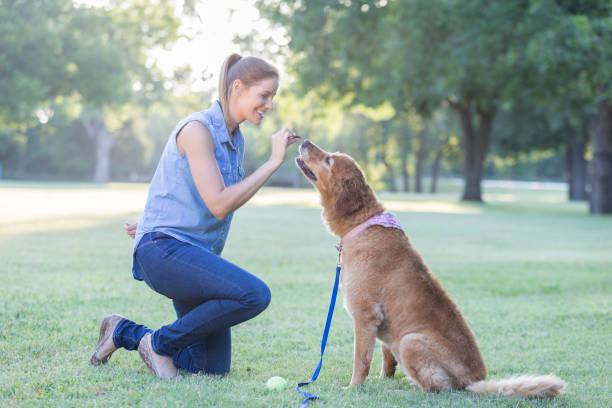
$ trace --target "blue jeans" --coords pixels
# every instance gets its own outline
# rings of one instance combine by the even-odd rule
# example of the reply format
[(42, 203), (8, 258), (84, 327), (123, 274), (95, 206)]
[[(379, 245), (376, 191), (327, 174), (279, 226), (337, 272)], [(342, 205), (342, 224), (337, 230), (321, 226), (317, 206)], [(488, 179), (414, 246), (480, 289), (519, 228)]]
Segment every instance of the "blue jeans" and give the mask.
[(172, 357), (176, 367), (191, 372), (221, 375), (229, 373), (231, 362), (231, 331), (230, 327), (255, 317), (269, 305), (271, 297), (269, 288), (260, 279), (211, 252), (181, 241), (162, 233), (155, 232), (144, 235), (134, 255), (135, 267), (139, 269), (146, 283), (155, 291), (172, 299), (178, 320), (155, 331), (124, 318), (117, 326), (112, 337), (116, 346), (132, 350), (137, 349), (139, 341), (146, 333), (151, 332), (153, 349), (159, 354)]

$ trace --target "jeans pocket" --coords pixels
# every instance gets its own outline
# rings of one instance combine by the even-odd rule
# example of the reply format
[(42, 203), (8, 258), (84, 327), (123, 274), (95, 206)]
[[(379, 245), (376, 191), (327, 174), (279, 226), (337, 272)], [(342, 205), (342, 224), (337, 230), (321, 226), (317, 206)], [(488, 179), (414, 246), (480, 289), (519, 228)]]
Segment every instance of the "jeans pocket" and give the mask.
[(157, 249), (163, 253), (165, 257), (169, 257), (173, 255), (180, 248), (187, 244), (171, 236), (158, 232), (153, 236), (151, 241)]

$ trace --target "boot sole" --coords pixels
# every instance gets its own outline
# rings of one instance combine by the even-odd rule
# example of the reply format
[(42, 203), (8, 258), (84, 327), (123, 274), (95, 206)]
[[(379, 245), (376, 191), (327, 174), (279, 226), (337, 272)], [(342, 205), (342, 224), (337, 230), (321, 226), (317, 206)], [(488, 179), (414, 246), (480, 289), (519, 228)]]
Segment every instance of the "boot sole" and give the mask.
[(149, 356), (153, 350), (151, 342), (151, 335), (147, 334), (142, 338), (138, 348), (138, 352), (141, 358), (145, 364), (149, 369), (154, 376), (163, 380), (177, 378), (178, 376), (178, 369), (173, 376), (162, 376), (158, 374), (154, 368)]
[(159, 377), (155, 371), (149, 358), (148, 353), (144, 349), (149, 347), (149, 344), (141, 344), (143, 339), (147, 343), (149, 342), (150, 336), (146, 336), (146, 341), (144, 337), (142, 340), (140, 345), (139, 343), (138, 352), (141, 358), (145, 364), (154, 376)]
[(109, 325), (116, 322), (123, 318), (122, 316), (115, 314), (104, 318), (100, 327), (99, 338), (95, 350), (90, 359), (90, 363), (95, 366), (107, 363), (112, 355), (116, 350), (114, 350), (103, 358), (99, 359), (97, 356), (97, 354), (102, 345), (107, 341), (110, 336), (112, 336), (112, 331), (109, 335), (107, 333)]

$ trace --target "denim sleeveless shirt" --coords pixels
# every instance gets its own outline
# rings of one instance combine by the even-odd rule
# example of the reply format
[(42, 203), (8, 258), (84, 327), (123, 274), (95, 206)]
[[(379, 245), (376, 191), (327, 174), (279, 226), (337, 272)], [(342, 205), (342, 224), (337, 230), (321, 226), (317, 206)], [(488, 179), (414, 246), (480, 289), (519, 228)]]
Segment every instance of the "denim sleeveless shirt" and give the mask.
[[(226, 186), (232, 185), (242, 180), (245, 172), (242, 165), (244, 154), (244, 139), (238, 127), (230, 139), (220, 104), (217, 100), (207, 111), (193, 113), (179, 122), (171, 134), (163, 152), (151, 182), (143, 215), (138, 224), (134, 242), (134, 253), (143, 236), (150, 232), (161, 232), (182, 241), (202, 248), (219, 255), (224, 247), (233, 215), (229, 213), (222, 221), (215, 218), (200, 196), (194, 183), (186, 156), (179, 151), (176, 141), (176, 136), (184, 126), (193, 121), (198, 121), (207, 127), (212, 137), (216, 162)], [(143, 280), (137, 268), (133, 267), (134, 279)]]

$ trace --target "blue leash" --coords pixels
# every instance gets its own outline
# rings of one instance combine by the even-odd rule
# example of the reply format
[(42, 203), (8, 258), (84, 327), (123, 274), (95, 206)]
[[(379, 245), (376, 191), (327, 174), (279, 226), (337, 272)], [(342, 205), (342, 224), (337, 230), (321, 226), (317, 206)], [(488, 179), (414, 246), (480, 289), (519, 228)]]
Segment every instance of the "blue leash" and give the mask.
[(304, 408), (308, 406), (309, 402), (319, 399), (317, 395), (304, 391), (301, 388), (314, 382), (318, 378), (323, 362), (323, 358), (329, 333), (337, 296), (341, 266), (338, 264), (336, 268), (335, 280), (324, 330), (321, 342), (320, 360), (319, 361), (310, 380), (305, 382), (301, 382), (296, 385), (295, 390), (297, 392), (304, 398), (299, 408)]

